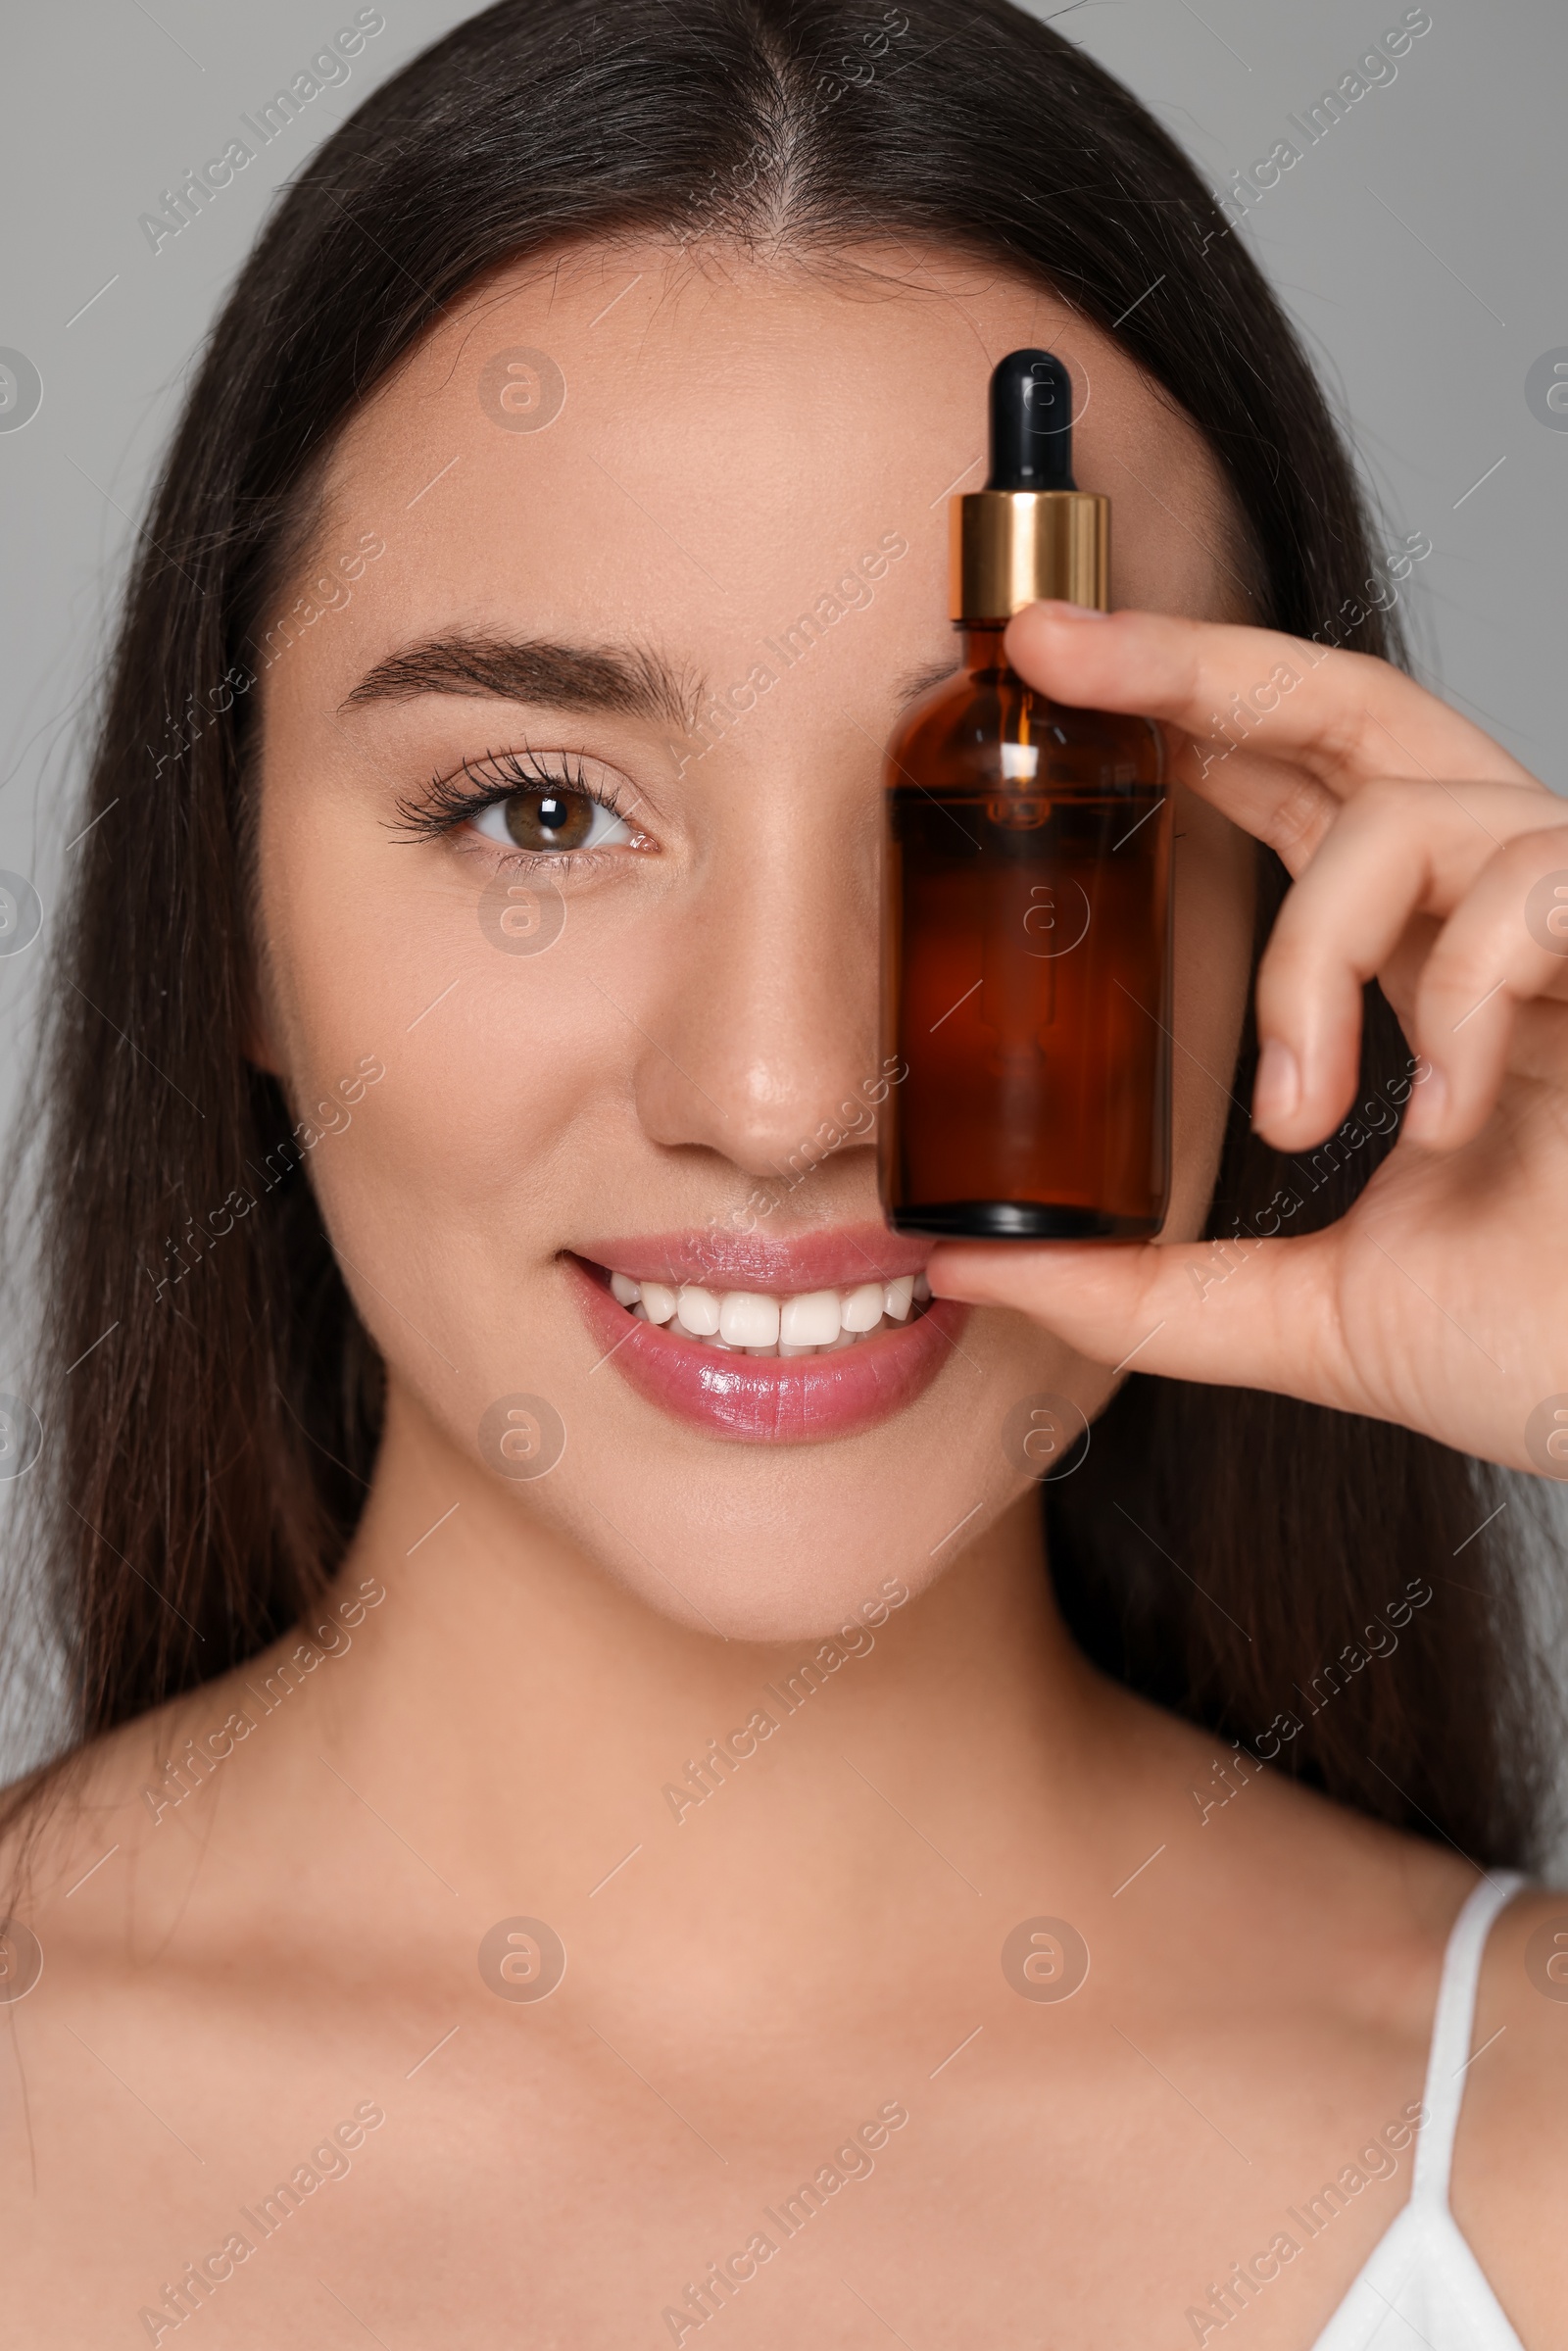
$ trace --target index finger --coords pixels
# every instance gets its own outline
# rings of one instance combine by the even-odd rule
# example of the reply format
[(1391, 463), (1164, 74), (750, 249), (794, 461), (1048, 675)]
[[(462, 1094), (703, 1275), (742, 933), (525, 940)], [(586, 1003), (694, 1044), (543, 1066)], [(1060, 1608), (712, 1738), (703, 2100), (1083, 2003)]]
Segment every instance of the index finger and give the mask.
[[(1537, 781), (1490, 737), (1386, 661), (1265, 629), (1132, 611), (1103, 614), (1062, 603), (1041, 602), (1014, 614), (1005, 636), (1006, 658), (1027, 681), (1066, 705), (1144, 714), (1183, 729), (1194, 745), (1185, 780), (1245, 828), (1270, 841), (1269, 819), (1314, 782), (1326, 796), (1322, 815), (1375, 778), (1441, 781)], [(1240, 749), (1279, 767), (1273, 774), (1228, 757)], [(1307, 829), (1297, 808), (1287, 828), (1294, 839)]]

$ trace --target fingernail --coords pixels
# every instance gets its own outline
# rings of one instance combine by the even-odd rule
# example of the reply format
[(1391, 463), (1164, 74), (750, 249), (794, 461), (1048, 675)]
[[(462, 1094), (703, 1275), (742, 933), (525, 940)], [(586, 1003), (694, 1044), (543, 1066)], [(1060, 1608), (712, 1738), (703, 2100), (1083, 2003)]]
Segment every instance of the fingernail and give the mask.
[(1109, 613), (1101, 608), (1087, 607), (1062, 599), (1041, 599), (1037, 608), (1053, 618), (1066, 620), (1081, 620), (1102, 619), (1109, 617)]
[(1275, 1037), (1264, 1042), (1259, 1057), (1254, 1087), (1253, 1125), (1289, 1118), (1298, 1106), (1302, 1093), (1300, 1069), (1297, 1056), (1290, 1047)]

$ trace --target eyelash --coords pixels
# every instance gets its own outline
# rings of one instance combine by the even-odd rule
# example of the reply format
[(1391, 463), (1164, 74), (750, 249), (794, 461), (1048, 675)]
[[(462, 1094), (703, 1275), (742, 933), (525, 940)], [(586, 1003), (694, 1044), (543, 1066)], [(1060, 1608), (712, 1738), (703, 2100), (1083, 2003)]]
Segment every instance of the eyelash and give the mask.
[[(586, 779), (580, 758), (573, 773), (570, 760), (554, 754), (555, 764), (547, 764), (528, 749), (486, 754), (481, 761), (464, 764), (453, 775), (433, 777), (422, 798), (402, 800), (396, 805), (405, 840), (443, 839), (517, 792), (545, 790), (572, 794), (601, 807), (623, 821), (629, 821), (615, 786), (592, 786)], [(512, 869), (548, 866), (554, 872), (570, 871), (585, 860), (597, 860), (605, 852), (599, 849), (535, 853), (518, 848), (504, 852), (503, 863)]]

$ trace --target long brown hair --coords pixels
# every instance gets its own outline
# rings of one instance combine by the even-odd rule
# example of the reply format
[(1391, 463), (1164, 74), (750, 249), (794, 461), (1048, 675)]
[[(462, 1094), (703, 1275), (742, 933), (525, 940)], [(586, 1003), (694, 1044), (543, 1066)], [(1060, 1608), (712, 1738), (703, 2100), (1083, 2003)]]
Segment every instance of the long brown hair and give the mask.
[[(1256, 620), (1389, 655), (1388, 595), (1351, 468), (1305, 357), (1242, 243), (1178, 149), (1124, 89), (1050, 28), (1002, 0), (501, 0), (377, 89), (288, 187), (216, 325), (151, 507), (113, 662), (91, 780), (81, 881), (64, 937), (42, 1076), (41, 1234), (46, 1352), (32, 1398), (43, 1428), (27, 1558), (63, 1648), (74, 1745), (240, 1662), (286, 1629), (315, 1598), (352, 1536), (378, 1444), (379, 1368), (331, 1257), (279, 1087), (245, 1061), (247, 747), (270, 601), (294, 559), (323, 457), (352, 408), (481, 271), (563, 239), (650, 233), (820, 254), (900, 232), (958, 245), (1040, 278), (1110, 333), (1208, 440), (1257, 548)], [(1522, 1598), (1472, 1463), (1407, 1433), (1270, 1396), (1135, 1378), (1096, 1429), (1087, 1461), (1046, 1495), (1054, 1577), (1077, 1636), (1106, 1670), (1369, 1812), (1495, 1861), (1529, 1854), (1545, 1783)], [(1341, 1213), (1389, 1146), (1385, 1126), (1316, 1184), (1253, 1138), (1240, 1105), (1232, 1117), (1211, 1229), (1252, 1223), (1283, 1187), (1302, 1195), (1295, 1231)], [(1368, 991), (1367, 1096), (1383, 1100), (1406, 1048), (1376, 990)], [(1405, 1605), (1397, 1651), (1352, 1669), (1345, 1653), (1391, 1601)], [(1261, 857), (1263, 920), (1279, 902), (1283, 872)], [(1254, 1048), (1249, 1031), (1233, 1094), (1249, 1099)]]

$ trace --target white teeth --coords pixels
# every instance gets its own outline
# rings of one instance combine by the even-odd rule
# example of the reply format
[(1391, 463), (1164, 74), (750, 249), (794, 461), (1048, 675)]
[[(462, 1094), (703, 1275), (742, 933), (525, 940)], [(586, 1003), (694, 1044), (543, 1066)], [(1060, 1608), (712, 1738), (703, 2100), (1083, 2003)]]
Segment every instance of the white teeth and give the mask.
[(831, 1344), (839, 1335), (841, 1324), (840, 1294), (833, 1289), (788, 1297), (782, 1303), (779, 1335), (781, 1344), (801, 1350)]
[(684, 1286), (677, 1297), (676, 1314), (681, 1327), (689, 1336), (708, 1338), (718, 1334), (720, 1326), (720, 1305), (718, 1298), (711, 1292), (696, 1286)]
[(733, 1347), (744, 1348), (771, 1348), (777, 1345), (780, 1335), (780, 1302), (777, 1298), (763, 1294), (733, 1292), (724, 1295), (720, 1302), (718, 1328), (721, 1336)]
[(640, 1282), (618, 1271), (610, 1272), (610, 1288), (616, 1301), (638, 1320), (670, 1327), (677, 1335), (721, 1351), (793, 1358), (809, 1353), (842, 1350), (889, 1326), (905, 1324), (930, 1300), (930, 1288), (922, 1274), (787, 1296), (740, 1291), (718, 1293), (694, 1283), (677, 1288), (654, 1281)]
[(884, 1308), (884, 1286), (880, 1281), (858, 1285), (845, 1295), (841, 1307), (841, 1319), (845, 1330), (859, 1333), (869, 1332), (881, 1320)]

